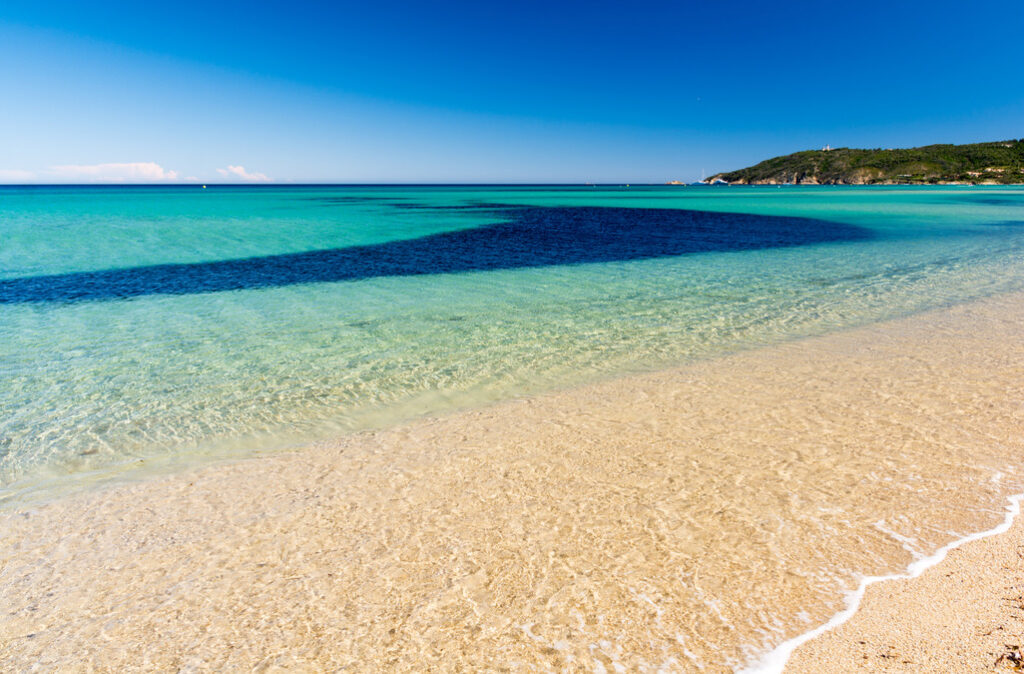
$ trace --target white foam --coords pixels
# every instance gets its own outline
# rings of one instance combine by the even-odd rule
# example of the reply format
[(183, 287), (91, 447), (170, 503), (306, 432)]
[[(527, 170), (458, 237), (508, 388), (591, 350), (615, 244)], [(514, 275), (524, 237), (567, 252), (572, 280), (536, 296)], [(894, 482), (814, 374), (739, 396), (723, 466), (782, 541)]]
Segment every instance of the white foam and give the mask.
[(1010, 496), (1004, 521), (992, 529), (963, 537), (948, 544), (929, 556), (917, 559), (909, 565), (904, 573), (881, 576), (863, 577), (857, 589), (849, 593), (846, 598), (846, 608), (832, 616), (829, 621), (811, 630), (784, 642), (763, 656), (755, 663), (738, 670), (738, 674), (777, 674), (782, 672), (791, 655), (799, 646), (844, 623), (855, 614), (869, 586), (883, 581), (915, 578), (920, 575), (927, 569), (943, 561), (950, 551), (970, 542), (1006, 532), (1010, 527), (1021, 509), (1020, 504), (1024, 494)]

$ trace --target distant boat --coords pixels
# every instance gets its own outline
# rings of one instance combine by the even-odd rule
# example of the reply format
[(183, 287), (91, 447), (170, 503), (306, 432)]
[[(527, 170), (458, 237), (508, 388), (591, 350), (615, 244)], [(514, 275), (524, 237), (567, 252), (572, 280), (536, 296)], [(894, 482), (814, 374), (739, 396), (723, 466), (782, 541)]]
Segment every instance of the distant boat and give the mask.
[(699, 186), (707, 184), (705, 174), (705, 169), (702, 168), (702, 174), (700, 179), (701, 180), (689, 183), (689, 185), (694, 186)]

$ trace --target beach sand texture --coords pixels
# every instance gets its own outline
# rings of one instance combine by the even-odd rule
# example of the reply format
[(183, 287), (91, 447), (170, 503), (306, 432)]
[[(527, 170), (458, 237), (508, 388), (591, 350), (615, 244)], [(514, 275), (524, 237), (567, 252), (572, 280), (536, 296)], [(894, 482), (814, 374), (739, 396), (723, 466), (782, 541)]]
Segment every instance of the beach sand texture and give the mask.
[[(0, 515), (0, 655), (3, 668), (120, 671), (130, 667), (161, 670), (544, 671), (548, 669), (590, 671), (729, 671), (777, 644), (829, 619), (861, 576), (899, 572), (918, 555), (1002, 521), (1007, 496), (1024, 490), (1024, 296), (1009, 295), (886, 323), (731, 356), (660, 373), (626, 378), (347, 437), (286, 454), (219, 465), (83, 494)], [(891, 582), (871, 589), (871, 603), (900, 590)]]
[(884, 583), (870, 587), (859, 610), (848, 622), (795, 650), (786, 671), (792, 674), (858, 671), (897, 672), (963, 672), (1020, 671), (1024, 654), (1024, 521), (1018, 517), (1007, 533), (973, 542), (951, 552), (942, 563), (927, 570), (918, 578)]

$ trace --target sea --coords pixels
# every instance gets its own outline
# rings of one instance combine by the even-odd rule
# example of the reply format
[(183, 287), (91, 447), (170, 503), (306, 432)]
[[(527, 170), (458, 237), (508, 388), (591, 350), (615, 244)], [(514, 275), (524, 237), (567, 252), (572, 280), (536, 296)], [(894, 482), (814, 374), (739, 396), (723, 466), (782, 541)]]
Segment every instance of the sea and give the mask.
[(0, 186), (0, 504), (14, 504), (207, 462), (255, 456), (363, 430), (690, 363), (1024, 289), (1024, 188), (999, 186), (853, 187), (748, 186), (228, 186), (102, 186)]

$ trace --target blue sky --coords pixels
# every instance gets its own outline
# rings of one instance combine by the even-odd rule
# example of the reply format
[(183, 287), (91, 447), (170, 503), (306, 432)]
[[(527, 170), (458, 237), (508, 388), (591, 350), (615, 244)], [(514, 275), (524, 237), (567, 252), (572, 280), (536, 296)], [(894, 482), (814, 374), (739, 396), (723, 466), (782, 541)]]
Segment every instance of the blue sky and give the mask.
[(1020, 52), (1024, 2), (632, 3), (613, 2), (255, 3), (28, 2), (5, 0), (0, 9), (0, 182), (188, 181), (213, 182), (664, 182), (743, 166), (771, 156), (819, 146), (892, 147), (1024, 137), (1024, 57)]

